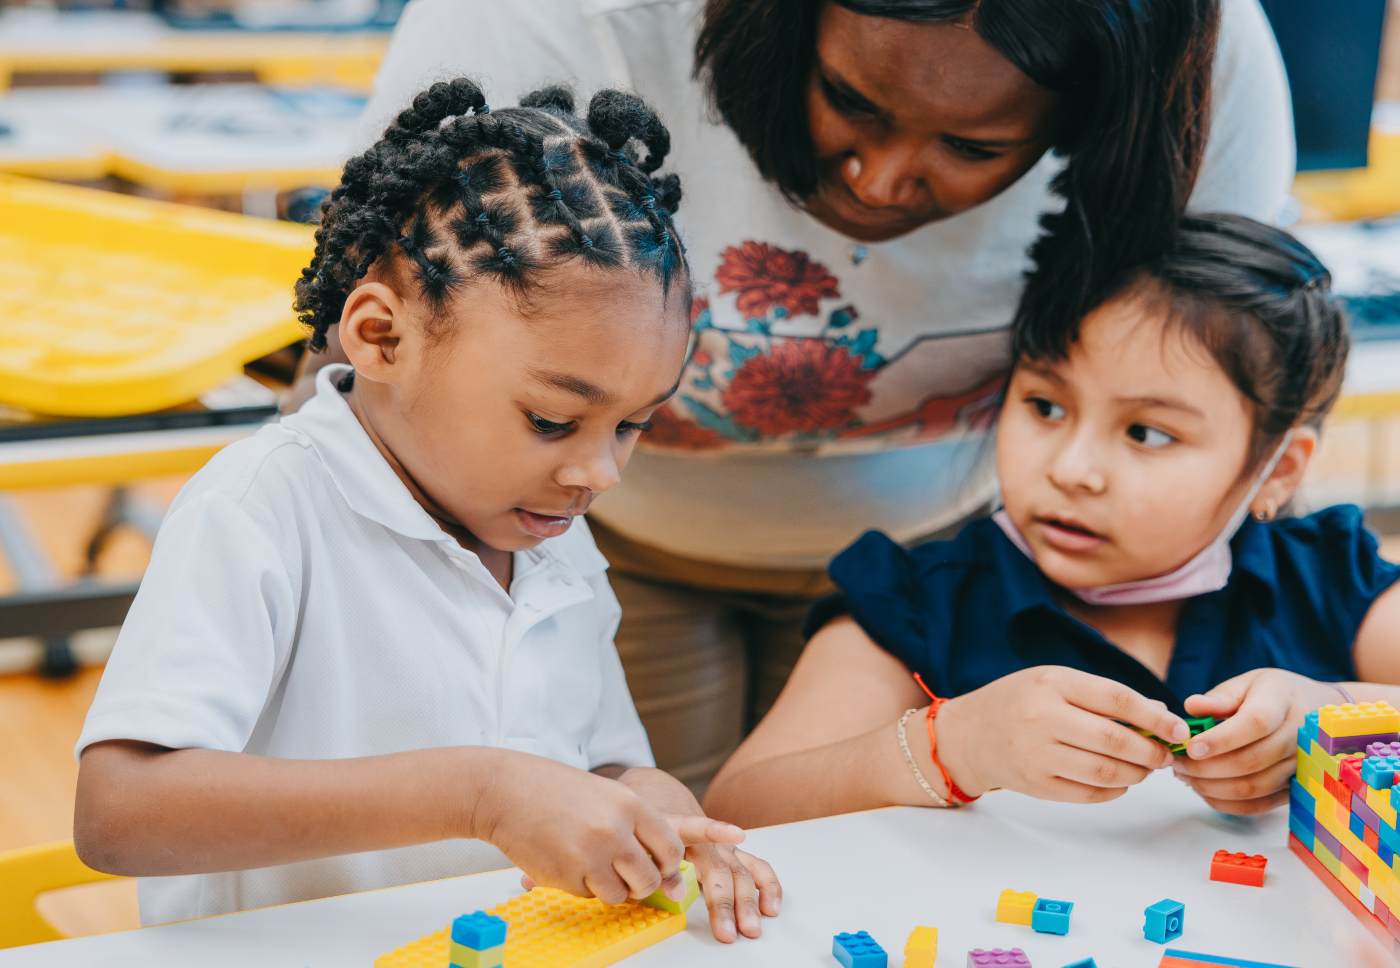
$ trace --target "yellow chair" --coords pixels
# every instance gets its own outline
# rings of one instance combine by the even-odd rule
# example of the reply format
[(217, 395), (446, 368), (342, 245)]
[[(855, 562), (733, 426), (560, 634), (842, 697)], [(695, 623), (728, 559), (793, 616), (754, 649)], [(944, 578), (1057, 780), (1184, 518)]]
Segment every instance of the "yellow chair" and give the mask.
[(38, 912), (36, 901), (40, 895), (54, 890), (114, 879), (114, 875), (97, 872), (80, 861), (71, 841), (60, 841), (0, 853), (0, 949), (35, 943), (60, 940), (66, 937)]

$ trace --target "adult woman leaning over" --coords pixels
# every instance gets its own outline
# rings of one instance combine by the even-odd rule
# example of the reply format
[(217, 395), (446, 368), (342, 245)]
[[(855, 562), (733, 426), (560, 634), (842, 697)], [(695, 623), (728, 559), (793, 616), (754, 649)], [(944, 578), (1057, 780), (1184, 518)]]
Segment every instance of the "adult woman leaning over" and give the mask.
[(1032, 295), (1068, 318), (1080, 316), (1089, 281), (1111, 260), (1118, 265), (1187, 206), (1274, 219), (1294, 170), (1291, 121), (1279, 55), (1257, 0), (652, 0), (534, 0), (525, 4), (414, 0), (395, 35), (365, 121), (369, 132), (433, 79), (473, 73), (507, 101), (545, 80), (631, 87), (653, 103), (672, 131), (672, 158), (688, 194), (682, 226), (697, 282), (695, 345), (676, 395), (633, 455), (627, 484), (594, 505), (590, 520), (625, 615), (617, 644), (661, 766), (701, 787), (776, 696), (801, 648), (801, 616), (826, 586), (826, 560), (869, 527), (910, 542), (951, 530), (986, 510), (995, 490), (985, 427), (1010, 362), (1007, 332), (1041, 226), (1059, 222), (1082, 236), (1088, 257), (1041, 275), (1057, 282)]

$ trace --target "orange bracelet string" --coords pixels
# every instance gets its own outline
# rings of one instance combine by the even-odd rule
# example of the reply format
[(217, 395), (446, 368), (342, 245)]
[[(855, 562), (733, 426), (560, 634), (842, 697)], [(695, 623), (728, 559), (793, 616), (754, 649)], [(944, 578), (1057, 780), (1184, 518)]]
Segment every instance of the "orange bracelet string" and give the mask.
[(930, 758), (939, 772), (952, 798), (960, 804), (970, 803), (981, 797), (977, 796), (969, 796), (956, 785), (948, 772), (937, 756), (937, 745), (934, 721), (940, 708), (948, 699), (937, 697), (922, 679), (919, 673), (914, 672), (915, 681), (931, 700), (926, 719), (928, 736), (930, 743)]

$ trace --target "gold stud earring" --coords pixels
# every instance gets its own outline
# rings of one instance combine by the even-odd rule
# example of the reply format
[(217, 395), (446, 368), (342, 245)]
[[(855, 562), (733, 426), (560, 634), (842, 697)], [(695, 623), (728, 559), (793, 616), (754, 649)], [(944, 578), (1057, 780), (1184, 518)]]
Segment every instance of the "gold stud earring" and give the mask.
[(1273, 519), (1276, 513), (1276, 504), (1272, 501), (1266, 501), (1262, 507), (1254, 513), (1257, 521), (1262, 522), (1267, 522)]

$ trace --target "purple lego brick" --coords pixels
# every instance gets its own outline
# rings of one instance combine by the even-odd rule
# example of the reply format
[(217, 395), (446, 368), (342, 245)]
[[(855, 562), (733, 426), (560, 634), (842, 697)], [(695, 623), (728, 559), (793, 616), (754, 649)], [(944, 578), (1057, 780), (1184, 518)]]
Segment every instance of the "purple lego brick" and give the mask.
[(1339, 858), (1343, 849), (1339, 841), (1333, 836), (1320, 824), (1315, 824), (1315, 836), (1318, 840), (1322, 841), (1327, 848), (1334, 856)]
[(1031, 968), (1031, 963), (1022, 949), (1017, 948), (1009, 949), (973, 949), (968, 952), (966, 968)]
[(1375, 812), (1359, 794), (1353, 794), (1350, 806), (1352, 813), (1359, 818), (1365, 825), (1373, 830), (1379, 830), (1381, 822), (1379, 815)]
[(1362, 752), (1370, 745), (1374, 743), (1391, 743), (1396, 742), (1396, 733), (1371, 734), (1358, 736), (1332, 737), (1319, 728), (1317, 742), (1326, 752), (1333, 755)]
[(1365, 751), (1367, 756), (1400, 757), (1400, 742), (1375, 742), (1368, 745)]

